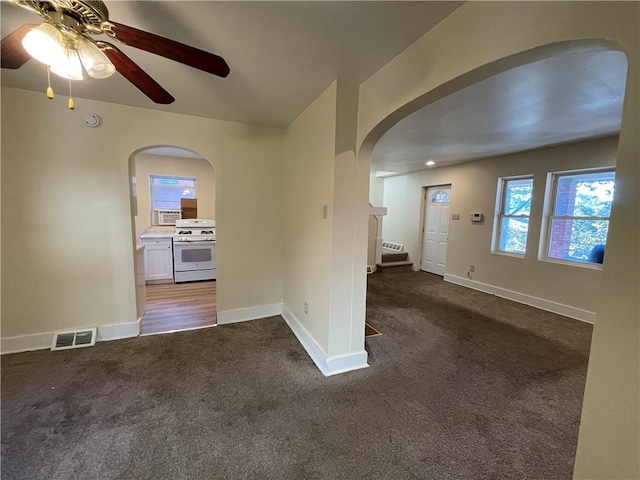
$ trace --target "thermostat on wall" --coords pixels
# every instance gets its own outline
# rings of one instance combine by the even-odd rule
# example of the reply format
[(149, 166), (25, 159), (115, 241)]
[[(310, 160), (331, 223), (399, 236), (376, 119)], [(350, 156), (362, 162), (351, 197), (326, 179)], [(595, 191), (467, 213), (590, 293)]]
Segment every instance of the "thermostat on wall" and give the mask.
[(470, 220), (473, 222), (481, 222), (483, 218), (483, 214), (480, 212), (472, 212), (470, 215)]

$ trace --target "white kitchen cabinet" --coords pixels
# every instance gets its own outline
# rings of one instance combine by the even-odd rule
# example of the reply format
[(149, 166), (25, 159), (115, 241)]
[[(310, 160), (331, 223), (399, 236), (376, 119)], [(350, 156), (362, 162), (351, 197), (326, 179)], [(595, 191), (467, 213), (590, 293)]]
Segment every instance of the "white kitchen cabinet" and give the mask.
[(172, 238), (142, 238), (142, 243), (145, 247), (145, 277), (146, 283), (173, 283), (174, 279), (173, 268), (173, 263)]

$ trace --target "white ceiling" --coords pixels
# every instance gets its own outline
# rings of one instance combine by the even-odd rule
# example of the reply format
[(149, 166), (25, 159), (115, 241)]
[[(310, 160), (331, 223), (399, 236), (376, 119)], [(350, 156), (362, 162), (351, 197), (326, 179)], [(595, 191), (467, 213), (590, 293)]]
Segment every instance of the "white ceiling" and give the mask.
[[(110, 1), (106, 3), (112, 20), (184, 43), (222, 56), (230, 66), (231, 74), (223, 79), (137, 49), (117, 44), (121, 50), (148, 73), (177, 100), (169, 106), (156, 105), (118, 74), (103, 80), (88, 79), (73, 84), (73, 96), (115, 103), (246, 123), (285, 128), (336, 79), (359, 84), (457, 8), (463, 2), (400, 2), (214, 1)], [(2, 84), (37, 91), (46, 91), (46, 68), (33, 59), (18, 70), (2, 69)], [(1, 7), (3, 37), (25, 23), (39, 23), (41, 17), (3, 0)], [(54, 89), (62, 95), (67, 90), (66, 81), (56, 76)]]
[[(77, 105), (82, 98), (205, 117), (283, 128), (292, 121), (337, 78), (358, 85), (461, 5), (462, 2), (306, 1), (106, 1), (112, 20), (224, 56), (232, 72), (224, 79), (130, 47), (116, 44), (177, 99), (172, 105), (156, 105), (118, 74), (103, 80), (88, 79), (72, 84)], [(426, 168), (424, 162), (430, 158), (442, 165), (614, 133), (619, 131), (626, 69), (625, 57), (616, 51), (566, 55), (519, 67), (471, 86), (427, 106), (396, 124), (377, 144), (372, 157), (372, 169), (405, 172)], [(45, 66), (32, 59), (18, 70), (2, 69), (1, 85), (43, 92), (47, 87)], [(3, 0), (1, 6), (1, 32), (3, 37), (24, 23), (38, 23), (40, 17)], [(54, 90), (61, 96), (66, 95), (66, 81), (52, 76)]]
[(379, 171), (402, 173), (424, 169), (426, 160), (436, 161), (434, 168), (484, 157), (511, 153), (617, 133), (620, 129), (627, 63), (624, 53), (613, 51), (600, 51), (568, 54), (520, 66), (472, 85), (427, 106), (400, 121), (386, 133), (376, 145), (372, 154), (372, 168)]

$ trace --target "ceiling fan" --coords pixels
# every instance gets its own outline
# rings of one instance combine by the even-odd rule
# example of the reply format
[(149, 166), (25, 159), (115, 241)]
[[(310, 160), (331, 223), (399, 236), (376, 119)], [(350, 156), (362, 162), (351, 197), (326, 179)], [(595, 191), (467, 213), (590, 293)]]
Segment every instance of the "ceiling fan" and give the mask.
[[(51, 71), (70, 80), (82, 79), (82, 66), (92, 78), (105, 78), (117, 71), (153, 101), (159, 104), (170, 104), (175, 100), (170, 94), (119, 49), (111, 43), (91, 38), (96, 35), (104, 34), (119, 42), (184, 64), (221, 77), (226, 77), (230, 70), (225, 60), (221, 57), (181, 43), (110, 20), (107, 7), (102, 0), (10, 0), (15, 4), (40, 15), (45, 20), (40, 24), (25, 24), (2, 39), (0, 47), (1, 68), (18, 69), (32, 57), (46, 64)], [(46, 93), (51, 99), (53, 95), (50, 87)]]

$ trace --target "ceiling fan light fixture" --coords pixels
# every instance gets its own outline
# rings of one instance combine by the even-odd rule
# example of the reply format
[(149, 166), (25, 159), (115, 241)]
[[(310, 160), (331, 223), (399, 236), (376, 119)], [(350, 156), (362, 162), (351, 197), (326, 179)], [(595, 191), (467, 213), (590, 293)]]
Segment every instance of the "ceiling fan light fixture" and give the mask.
[(64, 56), (64, 40), (60, 31), (55, 27), (48, 23), (43, 23), (27, 32), (22, 41), (22, 45), (25, 49), (32, 57), (41, 62), (48, 65), (52, 65), (59, 62), (59, 59)]
[(63, 56), (59, 57), (58, 61), (51, 65), (51, 71), (64, 78), (72, 80), (82, 80), (83, 78), (81, 62), (77, 51), (69, 47), (65, 47)]
[(112, 75), (116, 71), (115, 67), (103, 52), (98, 47), (93, 41), (85, 37), (80, 37), (77, 42), (76, 47), (82, 64), (90, 77), (98, 79), (106, 78)]

